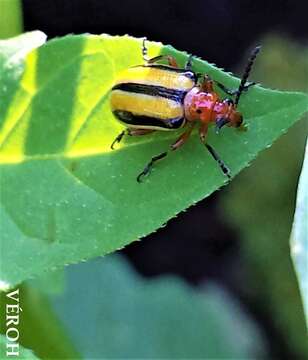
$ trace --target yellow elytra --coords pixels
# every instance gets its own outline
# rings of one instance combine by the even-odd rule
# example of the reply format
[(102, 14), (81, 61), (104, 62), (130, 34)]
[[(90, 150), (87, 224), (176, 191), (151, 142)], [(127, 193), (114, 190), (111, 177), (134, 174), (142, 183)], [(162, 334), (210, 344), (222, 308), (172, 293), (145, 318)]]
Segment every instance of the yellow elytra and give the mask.
[(195, 73), (182, 69), (175, 68), (165, 65), (149, 64), (132, 67), (123, 72), (112, 89), (111, 96), (111, 107), (114, 114), (118, 120), (130, 128), (161, 130), (175, 130), (185, 125), (183, 102), (185, 96), (196, 84)]

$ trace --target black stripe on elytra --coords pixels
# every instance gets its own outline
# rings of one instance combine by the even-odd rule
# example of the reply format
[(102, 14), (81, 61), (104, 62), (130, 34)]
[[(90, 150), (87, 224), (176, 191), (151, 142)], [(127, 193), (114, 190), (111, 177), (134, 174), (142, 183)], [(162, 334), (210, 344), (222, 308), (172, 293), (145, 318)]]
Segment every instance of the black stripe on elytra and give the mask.
[(133, 114), (132, 112), (121, 110), (114, 110), (113, 113), (116, 117), (126, 124), (129, 125), (139, 126), (158, 127), (168, 129), (178, 129), (184, 124), (185, 120), (183, 117), (172, 118), (170, 119), (161, 119), (159, 118)]
[(169, 99), (175, 101), (179, 103), (183, 103), (184, 98), (187, 92), (187, 91), (172, 89), (160, 86), (134, 83), (121, 83), (116, 85), (111, 89), (115, 90), (119, 90), (141, 94), (143, 94), (157, 97), (161, 97)]

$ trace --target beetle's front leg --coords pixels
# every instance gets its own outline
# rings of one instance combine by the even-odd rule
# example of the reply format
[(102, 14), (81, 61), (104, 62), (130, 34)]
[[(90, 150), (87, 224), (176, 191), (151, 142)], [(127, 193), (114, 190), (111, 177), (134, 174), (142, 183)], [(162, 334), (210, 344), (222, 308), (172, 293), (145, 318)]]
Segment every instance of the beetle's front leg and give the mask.
[[(227, 94), (231, 96), (237, 95), (239, 92), (239, 90), (237, 89), (230, 89), (226, 87), (226, 86), (221, 83), (217, 81), (214, 81), (217, 86)], [(242, 91), (246, 91), (252, 86), (256, 84), (255, 82), (249, 82), (245, 84)]]
[(204, 144), (211, 155), (218, 164), (224, 174), (225, 175), (230, 179), (231, 177), (229, 168), (226, 165), (222, 160), (218, 154), (214, 149), (212, 146), (207, 143), (206, 142), (206, 138), (208, 130), (208, 125), (209, 124), (205, 123), (201, 125), (199, 129), (199, 136), (202, 143)]
[(212, 146), (207, 143), (205, 143), (205, 145), (207, 149), (214, 159), (218, 164), (224, 174), (225, 175), (229, 178), (227, 179), (231, 179), (230, 169), (228, 167), (222, 160), (218, 154), (214, 149)]

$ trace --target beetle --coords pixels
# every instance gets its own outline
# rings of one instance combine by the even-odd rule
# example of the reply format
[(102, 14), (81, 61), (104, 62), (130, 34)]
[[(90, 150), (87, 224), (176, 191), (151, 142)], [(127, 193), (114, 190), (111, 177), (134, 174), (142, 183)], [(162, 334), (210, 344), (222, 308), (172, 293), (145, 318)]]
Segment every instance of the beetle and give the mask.
[[(187, 128), (170, 147), (171, 151), (177, 150), (186, 142), (196, 124), (200, 122), (199, 133), (200, 139), (226, 176), (231, 179), (230, 170), (211, 145), (206, 142), (208, 128), (211, 123), (215, 124), (217, 134), (224, 125), (245, 130), (242, 113), (236, 110), (242, 93), (248, 90), (255, 82), (246, 83), (255, 59), (261, 47), (257, 46), (253, 50), (249, 58), (238, 89), (234, 90), (226, 87), (221, 83), (212, 79), (206, 74), (195, 73), (192, 69), (193, 56), (189, 56), (184, 68), (179, 67), (175, 58), (170, 55), (160, 55), (149, 59), (147, 55), (146, 39), (143, 39), (142, 48), (142, 54), (145, 64), (131, 67), (125, 70), (112, 88), (110, 101), (113, 114), (126, 128), (115, 139), (111, 145), (111, 149), (114, 149), (114, 145), (120, 142), (125, 135), (137, 136), (148, 134), (158, 130), (173, 131), (183, 128)], [(167, 156), (168, 150), (152, 157), (137, 178), (138, 183), (145, 176), (149, 174), (155, 162)], [(214, 89), (214, 84), (230, 96), (235, 96), (234, 100), (230, 97), (222, 99)], [(168, 64), (160, 64), (162, 60), (167, 61)]]

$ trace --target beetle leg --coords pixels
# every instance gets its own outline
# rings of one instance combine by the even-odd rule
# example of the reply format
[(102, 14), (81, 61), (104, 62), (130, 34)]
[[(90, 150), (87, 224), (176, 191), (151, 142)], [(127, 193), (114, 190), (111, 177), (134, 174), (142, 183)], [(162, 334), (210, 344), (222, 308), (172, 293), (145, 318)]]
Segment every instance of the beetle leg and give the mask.
[(173, 67), (178, 68), (178, 65), (175, 58), (173, 56), (169, 55), (159, 55), (150, 59), (148, 57), (148, 50), (146, 46), (146, 38), (143, 38), (142, 47), (142, 56), (144, 60), (147, 64), (152, 64), (162, 60), (167, 60), (169, 65)]
[(218, 164), (223, 172), (229, 179), (231, 178), (230, 171), (229, 169), (221, 159), (218, 154), (214, 149), (212, 146), (207, 143), (206, 144), (206, 139), (208, 128), (208, 124), (202, 124), (199, 129), (199, 134), (201, 142), (205, 145), (207, 149), (214, 159)]
[(148, 61), (147, 57), (147, 53), (146, 40), (147, 40), (146, 37), (144, 37), (142, 43), (142, 56), (144, 61), (146, 62)]
[(208, 92), (213, 92), (214, 90), (213, 85), (213, 81), (208, 75), (204, 75), (201, 81), (200, 86), (201, 87), (201, 91)]
[(194, 126), (197, 123), (193, 122), (190, 125), (189, 123), (189, 128), (182, 134), (181, 135), (170, 147), (171, 147), (171, 150), (176, 150), (180, 147), (186, 142), (190, 135), (192, 131)]
[(115, 138), (110, 147), (113, 151), (114, 147), (114, 146), (117, 142), (118, 144), (122, 139), (126, 132), (126, 130), (124, 130)]
[(192, 70), (192, 65), (193, 55), (190, 54), (185, 65), (185, 70), (190, 71)]
[(115, 144), (120, 142), (124, 136), (124, 135), (135, 136), (139, 136), (148, 134), (153, 132), (156, 130), (148, 129), (141, 129), (135, 128), (137, 129), (126, 129), (121, 132), (115, 139), (112, 143), (111, 145), (111, 149), (113, 150)]
[[(167, 156), (168, 152), (169, 151), (166, 151), (162, 153), (153, 157), (152, 158), (149, 163), (145, 166), (144, 170), (137, 176), (137, 180), (140, 184), (142, 176), (147, 176), (150, 172), (155, 162)], [(190, 135), (195, 124), (196, 123), (191, 123), (191, 124), (187, 130), (183, 133), (181, 135), (174, 143), (170, 145), (171, 150), (176, 150), (180, 147), (186, 142)]]
[(202, 123), (199, 129), (199, 136), (202, 143), (205, 143), (206, 135), (207, 137), (208, 128), (208, 124), (206, 123)]
[(217, 162), (221, 169), (224, 174), (225, 175), (230, 179), (231, 179), (230, 170), (221, 159), (217, 153), (212, 146), (211, 146), (207, 143), (205, 143), (205, 145), (207, 149), (214, 159)]
[(167, 60), (169, 65), (173, 67), (178, 68), (178, 65), (175, 58), (173, 56), (169, 55), (159, 55), (155, 57), (147, 60), (148, 65), (149, 64), (152, 64), (162, 60)]
[[(239, 90), (237, 89), (230, 89), (224, 86), (222, 83), (215, 81), (215, 84), (222, 90), (227, 94), (233, 96), (238, 94), (239, 92)], [(246, 83), (242, 90), (242, 91), (246, 91), (252, 86), (256, 84), (255, 82), (250, 82)]]
[(141, 183), (141, 178), (149, 174), (152, 168), (154, 163), (158, 160), (162, 159), (163, 158), (167, 155), (167, 152), (164, 152), (156, 156), (152, 157), (151, 161), (146, 165), (144, 169), (137, 177), (137, 182)]
[(131, 136), (140, 136), (148, 134), (153, 132), (157, 130), (147, 129), (137, 128), (131, 129), (133, 128), (129, 129), (128, 130), (128, 135)]

